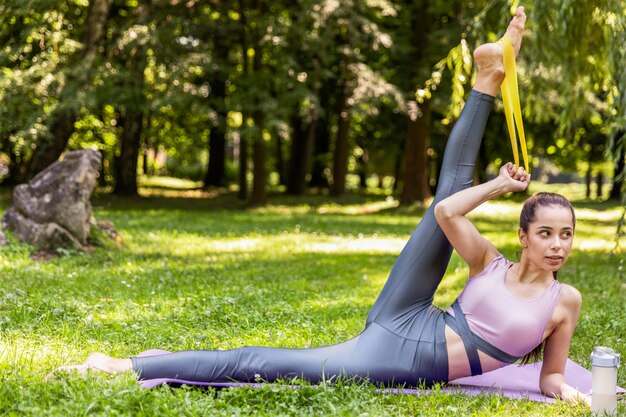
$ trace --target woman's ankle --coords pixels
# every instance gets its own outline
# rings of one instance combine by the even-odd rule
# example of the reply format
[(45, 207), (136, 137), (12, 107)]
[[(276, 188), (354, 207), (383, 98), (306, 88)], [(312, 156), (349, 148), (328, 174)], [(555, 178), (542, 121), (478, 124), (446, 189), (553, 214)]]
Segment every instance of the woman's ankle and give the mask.
[(497, 95), (501, 85), (504, 79), (504, 73), (494, 72), (483, 74), (479, 72), (473, 86), (474, 90), (494, 97)]

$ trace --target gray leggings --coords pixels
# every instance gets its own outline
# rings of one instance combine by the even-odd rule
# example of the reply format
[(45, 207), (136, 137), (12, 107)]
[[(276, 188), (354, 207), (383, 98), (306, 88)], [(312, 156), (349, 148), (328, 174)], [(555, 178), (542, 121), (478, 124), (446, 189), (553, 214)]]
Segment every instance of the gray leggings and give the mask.
[(447, 144), (435, 199), (397, 259), (386, 283), (367, 318), (365, 330), (357, 336), (345, 342), (323, 347), (296, 349), (257, 347), (245, 347), (224, 351), (201, 350), (197, 351), (184, 351), (157, 356), (132, 358), (133, 369), (139, 374), (140, 379), (169, 378), (207, 382), (230, 381), (254, 381), (257, 375), (267, 381), (296, 377), (303, 378), (313, 383), (342, 376), (390, 385), (417, 386), (421, 384), (431, 385), (436, 382), (448, 382), (448, 366), (445, 336), (445, 313), (432, 304), (435, 292), (446, 270), (452, 251), (452, 247), (438, 225), (434, 215), (434, 205), (444, 198), (471, 185), (476, 157), (494, 98), (485, 94), (472, 91), (460, 117), (453, 128)]

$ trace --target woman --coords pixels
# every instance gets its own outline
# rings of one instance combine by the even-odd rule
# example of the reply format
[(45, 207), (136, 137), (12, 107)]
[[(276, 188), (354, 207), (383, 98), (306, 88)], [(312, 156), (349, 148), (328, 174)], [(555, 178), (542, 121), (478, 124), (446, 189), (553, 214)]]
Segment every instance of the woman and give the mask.
[[(449, 138), (435, 200), (399, 256), (382, 291), (367, 318), (365, 330), (353, 339), (335, 345), (306, 349), (288, 349), (248, 347), (226, 351), (186, 351), (157, 356), (116, 359), (97, 353), (90, 355), (83, 365), (63, 368), (84, 370), (93, 368), (114, 374), (134, 369), (141, 379), (168, 378), (203, 381), (250, 381), (260, 377), (270, 382), (278, 378), (301, 377), (313, 382), (342, 375), (368, 379), (376, 383), (416, 385), (442, 382), (491, 370), (516, 361), (544, 342), (544, 363), (541, 373), (541, 388), (544, 393), (568, 400), (586, 399), (583, 395), (565, 383), (563, 373), (570, 342), (579, 313), (581, 300), (578, 292), (570, 286), (556, 282), (552, 276), (564, 263), (570, 251), (574, 227), (574, 214), (566, 199), (543, 195), (533, 198), (525, 208), (519, 234), (523, 249), (520, 263), (507, 262), (488, 241), (481, 237), (465, 215), (485, 201), (508, 192), (526, 190), (531, 175), (509, 163), (501, 168), (498, 178), (470, 189), (475, 161), (492, 103), (504, 76), (501, 46), (496, 43), (481, 46), (474, 53), (478, 73), (473, 90)], [(432, 305), (434, 294), (445, 272), (453, 246), (468, 263), (471, 277), (465, 290), (447, 313)], [(520, 6), (507, 30), (517, 54), (520, 47), (526, 15)], [(514, 304), (516, 315), (507, 318), (492, 314), (501, 310), (500, 298), (491, 296), (495, 290), (509, 297), (507, 311)], [(520, 332), (531, 336), (519, 341)]]

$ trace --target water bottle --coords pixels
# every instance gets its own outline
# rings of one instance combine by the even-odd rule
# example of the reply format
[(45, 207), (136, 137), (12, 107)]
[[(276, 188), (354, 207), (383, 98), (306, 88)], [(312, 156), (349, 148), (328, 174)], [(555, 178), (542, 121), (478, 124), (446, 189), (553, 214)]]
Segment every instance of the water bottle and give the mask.
[(592, 368), (592, 386), (591, 411), (597, 413), (603, 413), (601, 412), (611, 413), (615, 412), (617, 407), (617, 397), (616, 393), (617, 385), (617, 373), (620, 361), (620, 355), (614, 350), (607, 347), (598, 346), (593, 349), (591, 356)]

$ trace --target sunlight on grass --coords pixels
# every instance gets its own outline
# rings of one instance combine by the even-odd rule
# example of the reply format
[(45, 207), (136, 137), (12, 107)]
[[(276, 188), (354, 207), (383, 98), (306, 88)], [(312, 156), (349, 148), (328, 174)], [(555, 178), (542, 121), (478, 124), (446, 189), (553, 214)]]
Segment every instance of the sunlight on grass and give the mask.
[(179, 190), (181, 189), (153, 188), (141, 188), (137, 193), (142, 197), (150, 198), (153, 197), (175, 198), (198, 199), (207, 199), (217, 197), (217, 192), (206, 191), (199, 189)]
[[(174, 237), (169, 237), (168, 250), (172, 255), (189, 256), (199, 256), (223, 253), (248, 253), (271, 250), (272, 254), (283, 253), (340, 253), (369, 252), (386, 253), (399, 253), (406, 243), (406, 238), (395, 238), (358, 235), (354, 237), (326, 236), (317, 234), (301, 233), (283, 233), (279, 235), (259, 237), (222, 238), (206, 237), (190, 234), (181, 233)], [(141, 245), (135, 249), (139, 253), (154, 253), (163, 252), (163, 243), (166, 235), (151, 233)], [(121, 270), (131, 271), (139, 267), (127, 263)]]
[(317, 209), (317, 212), (321, 214), (328, 214), (332, 213), (339, 214), (362, 214), (375, 213), (387, 209), (394, 208), (399, 206), (399, 201), (390, 196), (383, 201), (375, 202), (366, 204), (350, 205), (345, 205), (341, 206), (336, 204), (327, 204), (322, 206)]
[(399, 253), (406, 243), (406, 239), (400, 238), (387, 238), (365, 237), (361, 235), (356, 238), (346, 238), (334, 237), (326, 239), (320, 239), (316, 242), (310, 240), (301, 247), (296, 249), (298, 251), (303, 251), (319, 253), (340, 253), (363, 252)]
[(586, 200), (586, 192), (584, 184), (572, 183), (559, 183), (547, 184), (542, 182), (534, 181), (531, 182), (529, 187), (530, 193), (543, 192), (549, 192), (561, 194), (571, 201), (581, 201)]
[(203, 184), (201, 181), (194, 181), (186, 179), (170, 177), (158, 176), (139, 176), (138, 179), (138, 185), (141, 187), (155, 187), (168, 188), (176, 190), (182, 190), (196, 188), (201, 188)]
[(318, 299), (307, 302), (303, 305), (321, 309), (336, 306), (348, 304), (352, 306), (370, 306), (371, 302), (368, 300), (358, 297), (350, 296), (346, 296), (333, 299), (329, 298), (323, 299)]
[(615, 246), (615, 241), (613, 240), (587, 238), (586, 238), (576, 245), (577, 248), (583, 251), (611, 251)]
[(605, 222), (611, 222), (616, 223), (622, 213), (623, 209), (618, 207), (606, 210), (601, 210), (601, 211), (583, 208), (575, 208), (577, 219), (584, 220), (589, 220)]
[(495, 217), (499, 219), (505, 218), (509, 218), (517, 220), (521, 209), (520, 205), (516, 203), (496, 201), (489, 201), (476, 208), (471, 212), (470, 217), (483, 216)]
[(313, 207), (308, 204), (296, 204), (290, 205), (271, 203), (263, 207), (259, 207), (250, 210), (259, 214), (278, 214), (289, 217), (293, 217), (295, 215), (305, 214), (313, 211)]

